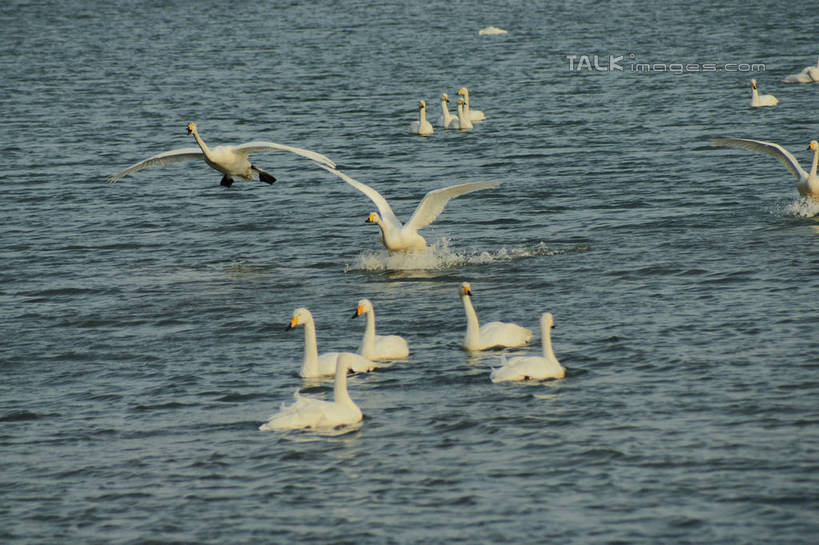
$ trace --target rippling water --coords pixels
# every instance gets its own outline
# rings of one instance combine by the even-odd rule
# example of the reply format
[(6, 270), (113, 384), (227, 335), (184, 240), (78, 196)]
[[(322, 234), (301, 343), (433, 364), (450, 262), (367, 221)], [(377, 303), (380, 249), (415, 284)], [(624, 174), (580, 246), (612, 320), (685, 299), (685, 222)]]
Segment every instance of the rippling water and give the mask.
[[(0, 441), (0, 540), (4, 543), (717, 543), (814, 543), (819, 532), (819, 341), (819, 228), (813, 207), (799, 201), (791, 175), (773, 159), (740, 150), (711, 148), (708, 139), (722, 135), (779, 141), (808, 164), (807, 143), (819, 135), (815, 112), (819, 86), (782, 86), (782, 77), (816, 61), (817, 49), (802, 33), (819, 25), (819, 17), (799, 3), (718, 3), (705, 10), (683, 2), (524, 4), (421, 2), (374, 7), (362, 2), (284, 4), (11, 2), (0, 15), (2, 205)], [(374, 227), (363, 223), (373, 204), (345, 183), (290, 154), (258, 154), (255, 161), (280, 179), (275, 185), (239, 182), (225, 191), (217, 173), (199, 162), (152, 168), (107, 186), (105, 177), (156, 152), (194, 145), (184, 126), (192, 120), (211, 144), (270, 139), (326, 153), (348, 174), (383, 191), (402, 219), (431, 188), (493, 178), (503, 185), (453, 200), (439, 220), (423, 231), (435, 253), (417, 258), (386, 257)], [(257, 427), (295, 392), (330, 396), (331, 382), (306, 383), (297, 376), (304, 333), (284, 330), (295, 307), (307, 306), (316, 317), (321, 350), (355, 350), (364, 326), (348, 317), (362, 296), (374, 300), (380, 331), (409, 338), (412, 356), (380, 372), (350, 378), (350, 392), (366, 415), (360, 427), (340, 433), (260, 433)], [(465, 323), (456, 286), (469, 279), (480, 318), (510, 320), (534, 328), (542, 311), (555, 314), (554, 345), (568, 378), (545, 383), (493, 385), (488, 371), (501, 360), (497, 351), (471, 357), (459, 349)], [(406, 134), (418, 99), (426, 99), (432, 120), (439, 116), (438, 97), (465, 85), (488, 119), (467, 133), (437, 130), (429, 139)], [(766, 72), (634, 72), (629, 63), (764, 63)], [(598, 64), (623, 56), (624, 71), (570, 70), (570, 56), (598, 55)], [(779, 107), (751, 111), (749, 78), (780, 99)], [(506, 36), (478, 36), (488, 24), (510, 30)]]

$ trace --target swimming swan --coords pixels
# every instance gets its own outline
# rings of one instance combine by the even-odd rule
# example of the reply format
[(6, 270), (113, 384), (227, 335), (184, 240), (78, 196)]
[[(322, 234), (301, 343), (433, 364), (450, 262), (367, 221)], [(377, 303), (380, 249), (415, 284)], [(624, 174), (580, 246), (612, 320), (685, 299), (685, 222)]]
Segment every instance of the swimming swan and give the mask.
[(281, 410), (271, 417), (269, 421), (258, 428), (262, 431), (277, 431), (297, 429), (330, 429), (354, 424), (361, 421), (363, 417), (361, 410), (350, 397), (347, 388), (347, 373), (355, 354), (347, 353), (339, 353), (336, 357), (336, 363), (334, 389), (334, 401), (328, 401), (315, 398), (299, 396), (298, 390), (295, 394), (295, 402), (289, 406), (282, 405)]
[(442, 114), (437, 123), (444, 128), (453, 128), (449, 125), (457, 121), (457, 118), (450, 113), (448, 109), (448, 105), (449, 101), (448, 95), (445, 93), (441, 95), (441, 104)]
[(434, 131), (432, 125), (426, 119), (426, 108), (425, 101), (421, 100), (419, 103), (419, 120), (411, 122), (410, 131), (413, 134), (417, 134), (425, 136), (433, 134)]
[(363, 357), (369, 360), (385, 360), (402, 359), (408, 357), (409, 353), (408, 343), (405, 339), (396, 335), (384, 336), (375, 334), (375, 319), (373, 306), (370, 300), (366, 299), (361, 299), (358, 303), (353, 318), (366, 314), (367, 316), (365, 333), (358, 351)]
[(509, 31), (493, 26), (489, 26), (479, 30), (479, 35), (498, 35), (507, 34)]
[(511, 358), (508, 362), (503, 356), (503, 367), (492, 370), (490, 377), (493, 382), (556, 379), (565, 377), (565, 369), (556, 358), (553, 351), (551, 339), (551, 330), (554, 325), (553, 315), (545, 312), (541, 317), (540, 324), (542, 339), (543, 356), (527, 356)]
[(717, 146), (732, 146), (767, 154), (782, 162), (785, 166), (797, 179), (797, 189), (800, 195), (819, 201), (819, 178), (817, 174), (817, 167), (819, 163), (819, 141), (811, 141), (807, 149), (814, 152), (810, 173), (805, 171), (794, 156), (783, 147), (775, 143), (750, 139), (730, 138), (714, 138), (711, 142)]
[(816, 66), (806, 66), (800, 73), (786, 76), (783, 82), (786, 83), (808, 83), (819, 82), (819, 61)]
[(471, 110), (470, 106), (469, 97), (469, 93), (466, 87), (462, 87), (457, 94), (464, 96), (465, 104), (464, 108), (467, 118), (471, 121), (482, 121), (486, 119), (486, 117), (482, 111), (478, 110)]
[(457, 118), (453, 119), (451, 123), (449, 128), (453, 129), (468, 130), (474, 128), (473, 124), (468, 118), (465, 113), (465, 101), (462, 97), (459, 101), (457, 108)]
[(355, 180), (344, 173), (324, 165), (317, 165), (336, 175), (371, 199), (378, 209), (379, 213), (372, 212), (365, 222), (377, 224), (381, 230), (383, 244), (391, 254), (397, 252), (409, 252), (422, 251), (426, 249), (426, 241), (417, 231), (433, 222), (441, 213), (450, 199), (471, 192), (489, 188), (497, 188), (501, 183), (494, 181), (471, 182), (439, 189), (428, 192), (418, 206), (407, 224), (403, 225), (394, 214), (389, 204), (383, 196), (371, 187)]
[(754, 78), (751, 82), (752, 94), (751, 107), (776, 106), (779, 101), (775, 96), (771, 95), (759, 95), (757, 88), (757, 83)]
[(460, 286), (459, 293), (464, 306), (467, 322), (467, 327), (462, 346), (466, 351), (478, 351), (493, 348), (521, 346), (529, 342), (532, 337), (532, 331), (515, 324), (495, 321), (479, 326), (478, 318), (471, 301), (471, 285), (467, 282), (463, 282)]
[[(313, 316), (307, 308), (298, 308), (294, 312), (290, 322), (285, 330), (291, 330), (300, 325), (304, 325), (304, 356), (300, 376), (304, 378), (313, 378), (325, 376), (332, 376), (336, 371), (336, 362), (339, 352), (330, 352), (318, 355), (316, 332)], [(349, 368), (355, 372), (367, 372), (376, 368), (378, 364), (359, 355), (353, 355), (356, 357), (349, 358)]]
[(189, 123), (187, 127), (187, 134), (194, 137), (200, 148), (188, 148), (173, 150), (159, 154), (132, 165), (109, 178), (108, 183), (114, 183), (126, 176), (135, 172), (154, 165), (164, 165), (182, 161), (202, 159), (210, 166), (224, 175), (219, 185), (229, 187), (234, 183), (233, 176), (249, 180), (258, 179), (269, 184), (273, 184), (276, 180), (273, 176), (251, 164), (248, 159), (249, 153), (273, 150), (288, 151), (328, 166), (335, 167), (335, 163), (325, 156), (316, 152), (300, 148), (269, 142), (258, 141), (232, 146), (220, 146), (210, 149), (199, 135), (195, 123)]

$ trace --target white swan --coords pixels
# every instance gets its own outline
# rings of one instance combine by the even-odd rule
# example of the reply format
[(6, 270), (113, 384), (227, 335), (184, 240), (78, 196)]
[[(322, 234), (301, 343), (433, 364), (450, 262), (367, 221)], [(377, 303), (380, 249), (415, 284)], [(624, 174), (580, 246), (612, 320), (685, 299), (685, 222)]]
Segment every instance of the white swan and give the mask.
[(413, 134), (417, 134), (425, 136), (433, 134), (434, 131), (432, 125), (426, 119), (426, 108), (425, 101), (421, 100), (419, 103), (419, 120), (411, 122), (410, 131)]
[(782, 162), (785, 166), (797, 179), (797, 189), (800, 195), (819, 201), (819, 178), (817, 174), (817, 166), (819, 166), (819, 141), (811, 141), (807, 149), (814, 152), (810, 173), (805, 171), (794, 156), (783, 147), (775, 143), (750, 139), (730, 138), (714, 138), (711, 142), (717, 146), (732, 146), (767, 154)]
[(439, 189), (428, 192), (418, 206), (407, 224), (403, 225), (394, 214), (389, 204), (383, 196), (371, 187), (355, 180), (344, 173), (324, 165), (317, 165), (336, 175), (371, 199), (378, 209), (379, 213), (372, 212), (365, 222), (377, 224), (381, 230), (381, 241), (390, 253), (422, 251), (426, 249), (426, 241), (417, 231), (433, 222), (441, 213), (450, 199), (471, 192), (489, 188), (497, 188), (501, 183), (494, 181), (471, 182)]
[(771, 95), (759, 95), (757, 88), (757, 83), (754, 78), (751, 82), (752, 94), (751, 107), (776, 106), (779, 101), (775, 96)]
[(475, 127), (466, 115), (465, 110), (465, 101), (462, 97), (459, 101), (457, 108), (457, 118), (453, 119), (450, 125), (450, 129), (469, 130)]
[(464, 96), (465, 104), (464, 108), (467, 118), (471, 121), (482, 121), (486, 119), (486, 117), (482, 111), (478, 110), (473, 110), (470, 108), (469, 93), (466, 87), (462, 87), (457, 94)]
[(479, 351), (494, 348), (523, 346), (532, 338), (532, 331), (516, 324), (495, 321), (480, 326), (471, 301), (471, 285), (467, 282), (463, 282), (460, 286), (459, 293), (464, 306), (467, 322), (467, 326), (462, 346), (466, 351)]
[(493, 382), (556, 379), (565, 377), (565, 369), (556, 358), (553, 351), (551, 339), (551, 329), (554, 325), (553, 315), (545, 312), (541, 317), (540, 324), (542, 339), (543, 356), (527, 356), (511, 358), (508, 363), (503, 355), (503, 367), (492, 370), (490, 377)]
[(109, 178), (108, 183), (114, 183), (126, 176), (147, 167), (190, 160), (203, 159), (210, 166), (224, 175), (219, 185), (230, 187), (234, 182), (233, 177), (239, 177), (247, 180), (258, 179), (271, 185), (277, 180), (270, 174), (251, 164), (248, 159), (249, 154), (255, 152), (276, 150), (281, 151), (288, 151), (328, 166), (335, 167), (335, 163), (325, 156), (319, 153), (304, 149), (271, 142), (258, 141), (232, 146), (220, 146), (210, 149), (198, 134), (196, 123), (189, 123), (187, 127), (187, 135), (193, 135), (200, 148), (188, 148), (173, 150), (159, 154), (132, 165)]
[[(285, 330), (290, 330), (300, 325), (304, 325), (304, 354), (302, 366), (299, 375), (304, 378), (313, 378), (325, 376), (332, 376), (336, 371), (336, 362), (339, 352), (329, 352), (318, 355), (316, 331), (313, 316), (307, 308), (298, 308), (294, 312), (290, 322)], [(369, 372), (377, 367), (376, 363), (356, 354), (355, 357), (349, 358), (349, 368), (355, 372)]]
[(441, 104), (442, 114), (437, 123), (444, 128), (453, 128), (449, 125), (458, 119), (450, 113), (448, 109), (448, 105), (449, 101), (448, 95), (445, 93), (441, 95)]
[(489, 26), (479, 30), (479, 35), (498, 35), (507, 34), (509, 31), (493, 26)]
[(783, 82), (786, 83), (808, 83), (819, 82), (819, 61), (816, 66), (807, 66), (799, 73), (786, 76)]
[(402, 359), (408, 357), (409, 353), (408, 343), (404, 338), (396, 335), (382, 336), (375, 333), (375, 319), (373, 306), (370, 300), (366, 299), (361, 299), (358, 303), (353, 318), (366, 314), (367, 315), (365, 333), (358, 351), (363, 357), (369, 360), (387, 360)]
[(355, 424), (361, 421), (363, 417), (361, 410), (350, 397), (347, 388), (347, 373), (355, 354), (347, 353), (339, 353), (336, 357), (335, 379), (334, 386), (334, 401), (328, 401), (315, 398), (300, 396), (298, 390), (295, 394), (295, 402), (289, 406), (282, 405), (280, 411), (272, 416), (269, 421), (258, 428), (262, 431), (279, 431), (297, 429), (328, 429)]

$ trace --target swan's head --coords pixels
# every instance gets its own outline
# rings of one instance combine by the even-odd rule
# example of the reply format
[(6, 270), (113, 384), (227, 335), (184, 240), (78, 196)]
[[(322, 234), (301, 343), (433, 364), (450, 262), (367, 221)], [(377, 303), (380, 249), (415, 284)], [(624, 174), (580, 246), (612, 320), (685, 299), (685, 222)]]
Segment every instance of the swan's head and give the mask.
[(422, 101), (419, 101), (419, 110), (424, 110), (426, 107), (425, 101), (424, 100), (420, 100)]
[(757, 83), (755, 79), (752, 79), (751, 84), (751, 88), (753, 89), (757, 89)]
[(287, 331), (293, 329), (299, 325), (303, 325), (308, 322), (312, 321), (312, 316), (309, 310), (305, 308), (297, 308), (294, 312), (290, 322), (286, 328)]
[(195, 130), (196, 132), (197, 127), (195, 123), (192, 122), (187, 125), (187, 135), (191, 135)]
[(541, 318), (541, 329), (547, 330), (555, 327), (553, 315), (550, 313), (544, 313)]
[(463, 87), (459, 89), (457, 93), (459, 95), (466, 95), (468, 91), (467, 90), (465, 87)]
[(371, 223), (380, 224), (381, 222), (380, 216), (376, 213), (372, 212), (365, 221), (365, 223)]
[(352, 318), (355, 318), (369, 312), (373, 312), (373, 307), (371, 301), (367, 299), (361, 299), (358, 303), (356, 309)]
[(813, 151), (817, 151), (815, 150), (819, 149), (819, 142), (815, 141), (811, 141), (807, 149)]
[(448, 95), (445, 93), (441, 95), (442, 102), (443, 101), (448, 103), (449, 101)]
[(472, 292), (470, 283), (468, 282), (464, 282), (460, 285), (459, 292), (461, 297), (471, 296)]

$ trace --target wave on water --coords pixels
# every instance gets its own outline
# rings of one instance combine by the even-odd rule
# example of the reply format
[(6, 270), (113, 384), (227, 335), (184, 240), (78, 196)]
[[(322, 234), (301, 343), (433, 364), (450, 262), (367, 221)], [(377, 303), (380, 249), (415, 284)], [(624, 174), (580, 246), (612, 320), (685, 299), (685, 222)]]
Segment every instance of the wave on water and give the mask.
[(504, 263), (533, 257), (550, 256), (563, 253), (587, 251), (589, 246), (577, 246), (569, 248), (557, 249), (548, 247), (544, 241), (533, 245), (510, 248), (504, 248), (488, 251), (472, 251), (460, 252), (450, 249), (448, 239), (441, 239), (424, 251), (412, 253), (391, 255), (386, 252), (366, 252), (359, 256), (354, 264), (347, 264), (344, 272), (357, 271), (380, 271), (445, 270), (470, 265)]
[(813, 199), (808, 197), (802, 197), (786, 207), (785, 211), (786, 215), (803, 218), (813, 218), (819, 215), (819, 201)]

